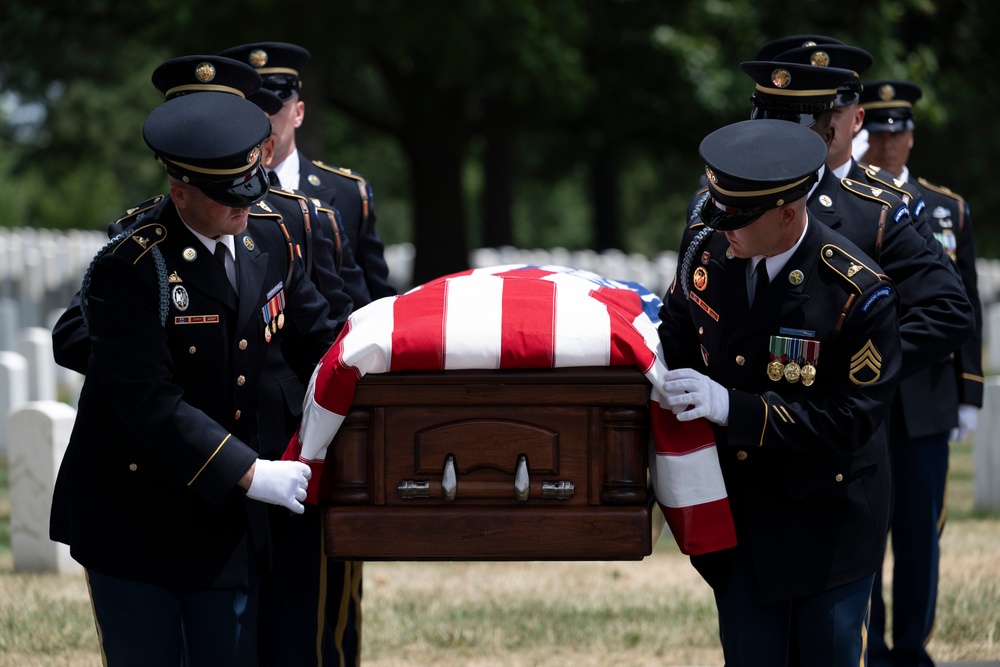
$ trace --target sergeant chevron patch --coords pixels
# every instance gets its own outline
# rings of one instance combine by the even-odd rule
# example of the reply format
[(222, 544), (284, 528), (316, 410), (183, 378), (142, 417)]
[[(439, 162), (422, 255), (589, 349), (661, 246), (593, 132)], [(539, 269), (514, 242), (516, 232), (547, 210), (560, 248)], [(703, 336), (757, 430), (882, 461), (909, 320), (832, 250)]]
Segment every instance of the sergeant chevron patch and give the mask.
[(882, 356), (875, 347), (870, 338), (860, 351), (852, 356), (849, 377), (852, 382), (857, 385), (866, 385), (874, 383), (880, 378), (881, 372)]

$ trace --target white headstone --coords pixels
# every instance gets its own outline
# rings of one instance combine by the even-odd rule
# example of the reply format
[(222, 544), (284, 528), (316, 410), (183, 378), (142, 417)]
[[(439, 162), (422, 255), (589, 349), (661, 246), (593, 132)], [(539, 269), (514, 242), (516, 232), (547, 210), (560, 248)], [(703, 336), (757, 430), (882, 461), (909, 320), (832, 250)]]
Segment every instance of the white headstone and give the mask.
[(11, 415), (8, 432), (10, 439), (9, 472), (10, 479), (11, 535), (14, 570), (24, 572), (43, 572), (64, 573), (80, 571), (81, 567), (69, 555), (69, 546), (49, 540), (49, 519), (55, 479), (69, 440), (76, 414), (72, 407), (56, 401), (40, 401), (26, 404)]
[(0, 297), (0, 350), (12, 350), (16, 349), (20, 318), (20, 309), (16, 300), (9, 297)]
[(27, 401), (56, 400), (56, 367), (53, 355), (51, 334), (47, 329), (40, 327), (29, 327), (22, 330), (19, 348), (21, 354), (27, 361), (28, 388)]
[(27, 360), (20, 354), (8, 351), (0, 351), (0, 454), (5, 454), (8, 450), (8, 423), (10, 415), (16, 410), (28, 402)]
[(984, 403), (979, 415), (979, 420), (973, 442), (973, 471), (974, 505), (976, 509), (991, 510), (1000, 510), (1000, 378), (992, 377), (986, 380), (984, 392)]

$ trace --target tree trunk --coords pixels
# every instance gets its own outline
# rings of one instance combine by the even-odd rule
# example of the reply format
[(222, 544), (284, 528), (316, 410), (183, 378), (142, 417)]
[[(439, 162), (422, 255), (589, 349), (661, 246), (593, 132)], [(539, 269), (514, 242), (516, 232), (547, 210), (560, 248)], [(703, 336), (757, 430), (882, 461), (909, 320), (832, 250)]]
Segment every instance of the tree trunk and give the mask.
[(483, 159), (484, 187), (482, 204), (483, 210), (482, 247), (498, 247), (506, 245), (514, 245), (512, 215), (514, 146), (509, 112), (501, 102), (491, 101), (487, 106), (485, 122), (485, 149)]
[(598, 151), (590, 165), (590, 186), (595, 244), (595, 250), (601, 251), (614, 248), (622, 249), (623, 245), (620, 217), (620, 203), (621, 195), (617, 152), (613, 149), (604, 148)]
[(413, 284), (418, 285), (443, 275), (469, 269), (467, 230), (462, 183), (462, 171), (467, 145), (465, 133), (447, 118), (423, 118), (425, 122), (412, 124), (414, 131), (409, 133), (404, 142), (411, 164), (413, 188), (414, 242), (416, 252), (413, 273)]

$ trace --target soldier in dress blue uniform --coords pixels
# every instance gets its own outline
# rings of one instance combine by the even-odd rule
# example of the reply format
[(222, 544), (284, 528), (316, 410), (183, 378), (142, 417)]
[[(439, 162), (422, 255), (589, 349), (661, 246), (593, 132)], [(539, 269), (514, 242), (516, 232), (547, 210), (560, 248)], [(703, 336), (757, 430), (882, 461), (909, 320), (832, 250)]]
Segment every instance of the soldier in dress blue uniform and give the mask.
[(976, 334), (951, 355), (936, 359), (932, 366), (902, 381), (893, 407), (891, 439), (894, 469), (895, 504), (891, 532), (894, 556), (892, 592), (892, 651), (885, 642), (885, 607), (881, 592), (881, 576), (877, 577), (872, 609), (871, 640), (872, 665), (899, 666), (934, 665), (925, 647), (934, 626), (940, 549), (939, 540), (946, 518), (945, 495), (950, 439), (964, 439), (974, 432), (983, 397), (982, 344), (982, 310), (977, 288), (976, 255), (971, 216), (966, 200), (951, 190), (912, 175), (906, 165), (913, 145), (915, 128), (913, 106), (922, 95), (920, 87), (910, 82), (884, 80), (867, 83), (861, 99), (870, 144), (865, 159), (878, 165), (904, 182), (917, 181), (924, 193), (928, 218), (934, 233), (961, 276), (977, 315)]
[[(334, 167), (318, 160), (310, 161), (296, 146), (296, 130), (304, 121), (305, 105), (300, 96), (302, 88), (301, 72), (312, 57), (308, 50), (298, 45), (280, 42), (259, 42), (227, 48), (220, 54), (253, 65), (262, 76), (264, 88), (275, 92), (284, 102), (284, 110), (273, 118), (277, 136), (272, 168), (283, 186), (298, 189), (340, 211), (346, 237), (352, 248), (354, 259), (363, 272), (363, 279), (359, 285), (348, 285), (348, 289), (358, 308), (369, 301), (397, 294), (388, 279), (388, 269), (384, 256), (384, 245), (375, 228), (376, 217), (371, 186), (363, 177), (349, 169)], [(360, 298), (356, 292), (367, 292), (367, 298)]]
[(927, 224), (923, 192), (914, 184), (900, 180), (879, 167), (859, 162), (851, 157), (855, 138), (862, 128), (865, 111), (860, 107), (859, 100), (863, 85), (860, 77), (872, 64), (873, 58), (868, 52), (856, 47), (840, 43), (821, 42), (802, 46), (779, 53), (769, 60), (777, 62), (787, 62), (822, 67), (835, 67), (852, 71), (852, 76), (838, 87), (830, 123), (834, 132), (830, 140), (826, 165), (837, 178), (846, 178), (868, 184), (876, 188), (885, 188), (897, 194), (907, 205), (911, 213), (912, 223), (927, 239), (933, 234)]
[[(346, 254), (337, 251), (341, 244), (335, 229), (323, 222), (333, 218), (334, 211), (322, 210), (303, 194), (286, 189), (271, 188), (264, 200), (251, 207), (250, 217), (279, 218), (291, 244), (292, 258), (305, 262), (306, 274), (328, 301), (332, 313), (343, 313), (352, 306), (341, 276), (359, 272), (348, 247)], [(261, 77), (251, 66), (225, 57), (209, 55), (194, 55), (174, 58), (157, 67), (151, 77), (153, 85), (168, 99), (199, 92), (230, 93), (250, 100), (269, 116), (282, 110), (282, 101), (270, 91), (261, 88)], [(79, 295), (76, 295), (55, 326), (53, 334), (55, 360), (59, 365), (84, 373), (90, 352), (88, 334), (79, 309)], [(300, 419), (304, 389), (295, 391), (295, 383), (282, 380), (289, 372), (275, 371), (279, 380), (262, 384), (263, 405), (285, 405), (285, 416), (279, 419), (268, 416), (262, 419), (262, 443), (280, 441), (290, 427), (293, 431)], [(129, 209), (126, 214), (108, 226), (108, 238), (113, 238), (135, 221), (138, 216), (161, 200), (161, 195)], [(262, 143), (262, 164), (273, 147), (273, 133)], [(272, 365), (283, 366), (279, 349), (273, 348), (269, 356)], [(270, 458), (279, 458), (284, 449), (271, 446), (267, 452)]]
[(814, 218), (805, 200), (826, 157), (826, 146), (816, 133), (801, 125), (767, 119), (743, 121), (708, 134), (699, 148), (711, 189), (699, 212), (699, 231), (683, 241), (679, 271), (660, 311), (660, 337), (668, 369), (662, 390), (680, 421), (704, 416), (713, 427), (739, 542), (734, 550), (692, 558), (694, 565), (713, 582), (726, 665), (864, 665), (867, 612), (873, 577), (883, 558), (891, 507), (886, 422), (902, 364), (895, 287), (857, 246)]
[(170, 178), (169, 195), (153, 204), (94, 258), (81, 289), (81, 304), (91, 350), (76, 423), (56, 481), (50, 524), (51, 539), (69, 544), (72, 556), (86, 568), (102, 650), (109, 665), (256, 664), (258, 573), (268, 568), (269, 542), (266, 504), (274, 504), (301, 513), (309, 470), (303, 463), (262, 459), (258, 451), (255, 416), (261, 368), (267, 347), (286, 343), (297, 352), (293, 364), (306, 377), (338, 332), (328, 307), (296, 263), (289, 270), (287, 244), (276, 220), (251, 219), (248, 212), (268, 191), (260, 159), (260, 145), (270, 131), (267, 118), (256, 105), (231, 94), (212, 92), (176, 98), (153, 110), (142, 127), (145, 140)]
[[(807, 204), (812, 217), (849, 238), (880, 266), (896, 285), (899, 292), (904, 378), (929, 366), (953, 351), (974, 333), (975, 315), (962, 282), (926, 223), (913, 223), (905, 200), (882, 184), (852, 177), (840, 178), (824, 164), (818, 183), (810, 193)], [(752, 119), (773, 118), (807, 126), (824, 138), (829, 148), (836, 132), (832, 124), (833, 111), (845, 83), (856, 77), (853, 71), (832, 67), (821, 67), (788, 62), (748, 61), (739, 66), (757, 84), (752, 99)]]
[[(278, 666), (309, 664), (339, 666), (360, 664), (362, 598), (362, 562), (328, 559), (323, 553), (322, 508), (306, 507), (305, 517), (292, 517), (280, 510), (272, 512), (272, 527), (276, 537), (275, 566), (263, 583), (260, 630), (262, 664)], [(388, 281), (388, 269), (383, 256), (384, 245), (376, 230), (371, 186), (355, 172), (308, 160), (296, 146), (295, 130), (303, 122), (305, 105), (300, 96), (302, 84), (300, 74), (311, 54), (299, 45), (275, 42), (264, 42), (232, 47), (220, 54), (253, 66), (263, 79), (263, 87), (282, 98), (283, 109), (270, 117), (275, 128), (274, 154), (267, 166), (285, 188), (297, 188), (316, 201), (319, 208), (341, 217), (343, 250), (362, 269), (356, 273), (341, 272), (356, 309), (362, 307), (372, 300), (396, 294)], [(292, 426), (280, 441), (283, 448), (295, 432)], [(286, 383), (288, 393), (293, 388), (305, 390), (294, 383)]]

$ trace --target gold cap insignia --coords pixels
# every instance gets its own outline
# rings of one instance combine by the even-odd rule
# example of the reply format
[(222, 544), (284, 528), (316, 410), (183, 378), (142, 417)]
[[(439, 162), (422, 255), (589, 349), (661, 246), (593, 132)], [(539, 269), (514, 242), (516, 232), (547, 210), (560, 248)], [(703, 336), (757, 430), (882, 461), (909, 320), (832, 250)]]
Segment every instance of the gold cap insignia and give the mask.
[(879, 98), (883, 101), (889, 101), (895, 98), (895, 90), (893, 86), (889, 84), (885, 84), (880, 87), (878, 92)]
[(314, 186), (318, 186), (320, 185), (320, 181), (319, 177), (314, 174), (310, 174), (307, 179), (310, 184)]
[(243, 242), (247, 250), (250, 251), (254, 250), (255, 245), (253, 240), (248, 236), (243, 238)]
[(882, 358), (870, 339), (859, 352), (852, 356), (849, 377), (852, 382), (858, 385), (865, 385), (874, 383), (880, 378)]
[(183, 282), (176, 270), (168, 276), (168, 283), (179, 283)]
[(780, 207), (784, 205), (784, 203), (785, 203), (783, 199), (779, 198), (776, 202), (775, 206)]
[(827, 207), (831, 207), (833, 203), (831, 197), (825, 194), (820, 196), (819, 201), (822, 206)]
[(811, 55), (810, 62), (813, 66), (826, 67), (830, 65), (830, 58), (829, 54), (823, 51), (816, 51)]
[(262, 67), (268, 62), (268, 55), (266, 51), (262, 49), (254, 49), (249, 55), (249, 63), (256, 68)]
[(791, 82), (791, 74), (785, 69), (775, 69), (771, 75), (771, 81), (774, 86), (779, 89), (788, 87)]
[(216, 75), (216, 68), (211, 63), (203, 62), (195, 67), (195, 78), (202, 83), (207, 83), (212, 81)]
[(800, 284), (804, 279), (804, 275), (801, 270), (795, 269), (790, 272), (788, 276), (789, 282), (794, 285)]
[(714, 184), (717, 183), (717, 177), (712, 169), (706, 166), (705, 171), (707, 179)]
[(260, 146), (255, 146), (248, 155), (247, 160), (247, 164), (253, 164), (260, 158), (261, 152)]
[(182, 253), (183, 259), (189, 262), (194, 261), (197, 256), (197, 252), (193, 247), (189, 247), (184, 249)]

